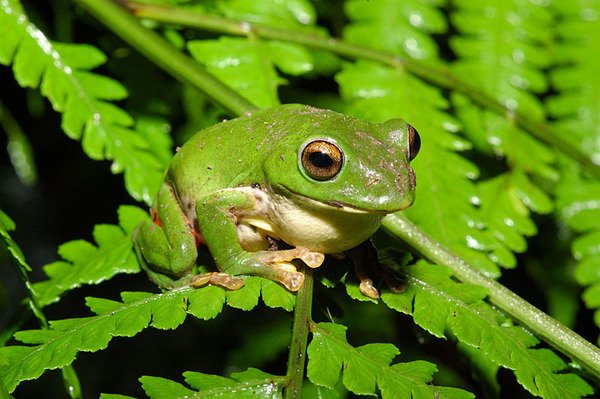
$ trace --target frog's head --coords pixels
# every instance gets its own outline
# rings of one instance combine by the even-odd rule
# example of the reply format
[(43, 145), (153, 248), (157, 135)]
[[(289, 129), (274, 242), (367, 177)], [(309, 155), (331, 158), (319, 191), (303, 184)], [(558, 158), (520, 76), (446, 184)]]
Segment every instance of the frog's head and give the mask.
[(401, 119), (394, 119), (381, 123), (370, 123), (330, 111), (303, 106), (295, 108), (289, 113), (285, 113), (285, 120), (276, 120), (276, 128), (283, 137), (266, 160), (265, 173), (271, 187), (298, 202), (308, 202), (352, 212), (390, 213), (407, 208), (414, 202), (415, 176), (410, 163), (419, 150), (420, 142), (419, 136), (414, 128)]

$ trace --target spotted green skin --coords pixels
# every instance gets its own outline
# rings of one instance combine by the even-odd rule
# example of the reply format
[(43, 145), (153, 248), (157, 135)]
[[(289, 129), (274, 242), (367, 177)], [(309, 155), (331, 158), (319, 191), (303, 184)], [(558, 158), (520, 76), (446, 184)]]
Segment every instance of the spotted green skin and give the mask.
[[(331, 111), (295, 104), (288, 104), (265, 110), (258, 110), (239, 118), (221, 123), (200, 131), (179, 149), (171, 162), (153, 206), (154, 222), (146, 222), (137, 228), (134, 239), (139, 258), (153, 280), (163, 287), (175, 287), (188, 283), (198, 256), (197, 241), (205, 242), (220, 271), (231, 275), (257, 275), (280, 282), (290, 289), (298, 289), (290, 280), (300, 276), (266, 259), (276, 251), (264, 251), (268, 245), (266, 235), (283, 241), (293, 247), (300, 247), (322, 254), (338, 253), (350, 250), (369, 238), (379, 226), (384, 215), (409, 207), (414, 199), (415, 178), (409, 162), (408, 125), (400, 118), (381, 123), (371, 123)], [(336, 144), (344, 153), (342, 170), (331, 180), (317, 181), (306, 173), (299, 159), (299, 152), (310, 139), (325, 139)], [(250, 239), (243, 238), (239, 225), (245, 225), (254, 236)]]

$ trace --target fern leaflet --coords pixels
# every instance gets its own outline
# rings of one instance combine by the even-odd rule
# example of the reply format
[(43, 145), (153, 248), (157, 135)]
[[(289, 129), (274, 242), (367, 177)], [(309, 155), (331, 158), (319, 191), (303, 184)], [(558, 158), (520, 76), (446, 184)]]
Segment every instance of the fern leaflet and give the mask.
[(330, 323), (319, 323), (311, 327), (313, 338), (308, 347), (308, 355), (309, 359), (307, 375), (312, 383), (330, 388), (335, 386), (339, 378), (340, 371), (343, 371), (343, 382), (345, 387), (353, 393), (363, 395), (375, 395), (378, 388), (383, 398), (472, 398), (472, 394), (456, 388), (438, 387), (428, 384), (436, 370), (435, 365), (424, 361), (390, 364), (399, 353), (398, 349), (394, 345), (388, 344), (368, 344), (354, 349), (346, 340), (346, 326)]
[(88, 71), (103, 64), (106, 58), (98, 49), (89, 45), (51, 43), (42, 32), (29, 22), (19, 3), (14, 0), (0, 0), (0, 35), (3, 39), (0, 43), (0, 64), (13, 65), (14, 76), (22, 87), (40, 88), (42, 94), (50, 100), (54, 109), (63, 114), (62, 127), (66, 134), (73, 139), (81, 140), (84, 151), (91, 159), (107, 159), (113, 161), (112, 168), (113, 173), (124, 172), (126, 189), (134, 198), (150, 202), (159, 185), (164, 167), (148, 149), (148, 141), (132, 128), (134, 121), (127, 113), (109, 101), (122, 100), (127, 94), (125, 88), (111, 79)]
[[(314, 71), (316, 61), (312, 53), (302, 46), (278, 41), (269, 41), (253, 36), (246, 38), (222, 37), (216, 40), (198, 40), (187, 43), (189, 50), (196, 60), (206, 65), (208, 71), (212, 73), (253, 103), (261, 107), (271, 107), (279, 104), (277, 88), (287, 81), (278, 75), (276, 67), (284, 73), (295, 76)], [(315, 12), (312, 5), (304, 0), (297, 0), (284, 3), (272, 0), (261, 2), (241, 0), (219, 2), (219, 7), (222, 13), (230, 17), (252, 22), (267, 23), (273, 26), (294, 26), (298, 29), (314, 30)]]
[(174, 399), (184, 397), (200, 397), (205, 398), (240, 399), (274, 399), (281, 398), (281, 389), (286, 380), (285, 377), (271, 375), (252, 368), (243, 372), (233, 373), (230, 378), (196, 372), (184, 372), (185, 382), (193, 388), (192, 390), (176, 382), (162, 378), (156, 377), (144, 376), (140, 380), (147, 395), (152, 399)]
[[(550, 66), (550, 58), (545, 47), (551, 19), (549, 12), (544, 6), (534, 2), (492, 1), (484, 9), (466, 1), (457, 0), (451, 18), (461, 35), (453, 37), (450, 44), (459, 58), (452, 66), (456, 74), (464, 79), (474, 80), (477, 85), (495, 97), (509, 109), (517, 110), (539, 120), (544, 118), (544, 109), (534, 93), (542, 93), (548, 88), (542, 69)], [(463, 124), (465, 133), (472, 141), (478, 150), (490, 155), (506, 157), (510, 170), (495, 178), (481, 183), (480, 204), (491, 221), (488, 227), (498, 239), (488, 250), (493, 260), (506, 267), (516, 267), (516, 260), (512, 252), (524, 252), (527, 247), (523, 236), (533, 236), (537, 231), (530, 221), (524, 222), (523, 218), (529, 218), (529, 209), (539, 213), (549, 213), (552, 209), (552, 203), (548, 196), (531, 182), (529, 174), (536, 174), (550, 180), (557, 179), (557, 173), (552, 166), (554, 155), (550, 149), (514, 125), (510, 115), (499, 115), (491, 111), (479, 108), (463, 96), (455, 94), (452, 98), (458, 117)], [(521, 229), (515, 225), (515, 216), (523, 221)], [(523, 229), (524, 223), (529, 224), (529, 228)]]
[(451, 332), (459, 341), (481, 350), (481, 354), (490, 361), (514, 371), (518, 381), (533, 395), (549, 398), (579, 398), (592, 393), (592, 388), (577, 375), (561, 373), (568, 367), (552, 350), (532, 348), (540, 343), (537, 338), (520, 327), (512, 325), (510, 321), (484, 302), (485, 292), (481, 287), (455, 282), (450, 278), (451, 274), (449, 270), (439, 265), (434, 266), (422, 261), (415, 265), (402, 268), (407, 282), (407, 290), (402, 294), (384, 293), (382, 299), (389, 307), (403, 313), (411, 314), (416, 323), (437, 337), (445, 337), (445, 331)]
[[(551, 3), (560, 21), (556, 29), (558, 38), (556, 55), (560, 55), (557, 67), (550, 72), (551, 82), (559, 94), (548, 99), (547, 104), (549, 112), (556, 119), (553, 123), (565, 136), (585, 152), (597, 163), (600, 158), (600, 121), (596, 106), (600, 101), (600, 80), (597, 73), (600, 63), (598, 42), (590, 39), (600, 34), (600, 26), (596, 17), (600, 12), (600, 4), (580, 1), (571, 2), (562, 0)], [(584, 175), (576, 165), (565, 162), (563, 176), (556, 186), (557, 206), (561, 217), (576, 232), (580, 234), (572, 243), (572, 254), (578, 262), (575, 272), (575, 278), (585, 289), (583, 299), (587, 307), (595, 309), (594, 322), (600, 327), (600, 244), (600, 212), (600, 184)]]
[(119, 273), (137, 273), (140, 269), (132, 249), (131, 233), (138, 223), (148, 217), (147, 213), (136, 207), (130, 206), (122, 206), (119, 210), (120, 226), (104, 224), (95, 226), (93, 234), (98, 246), (92, 244), (84, 240), (77, 240), (68, 242), (60, 246), (58, 251), (64, 260), (53, 262), (43, 267), (49, 279), (34, 284), (33, 287), (38, 296), (41, 307), (57, 301), (62, 293), (85, 284), (98, 284), (110, 278)]
[(564, 169), (563, 177), (556, 188), (557, 204), (562, 219), (576, 232), (580, 234), (572, 242), (572, 253), (574, 258), (579, 261), (575, 270), (575, 277), (578, 283), (586, 287), (582, 297), (587, 307), (595, 309), (594, 321), (600, 328), (600, 250), (600, 191), (600, 183), (582, 176), (580, 169), (575, 164), (569, 163)]
[[(49, 329), (20, 331), (15, 334), (16, 340), (35, 346), (11, 346), (0, 348), (0, 359), (7, 359), (7, 366), (0, 369), (0, 380), (11, 393), (21, 381), (37, 378), (47, 369), (61, 368), (72, 363), (79, 351), (92, 352), (105, 349), (114, 336), (132, 337), (149, 326), (160, 329), (175, 329), (183, 322), (188, 314), (205, 320), (214, 318), (220, 313), (224, 304), (250, 311), (258, 302), (258, 298), (261, 294), (265, 303), (270, 307), (287, 306), (293, 302), (293, 295), (282, 287), (272, 288), (277, 283), (257, 277), (246, 277), (246, 286), (236, 291), (227, 291), (217, 286), (209, 286), (198, 289), (186, 288), (158, 294), (143, 292), (125, 292), (121, 294), (122, 302), (92, 297), (87, 298), (87, 305), (97, 316), (51, 321)], [(240, 296), (251, 304), (241, 303)]]

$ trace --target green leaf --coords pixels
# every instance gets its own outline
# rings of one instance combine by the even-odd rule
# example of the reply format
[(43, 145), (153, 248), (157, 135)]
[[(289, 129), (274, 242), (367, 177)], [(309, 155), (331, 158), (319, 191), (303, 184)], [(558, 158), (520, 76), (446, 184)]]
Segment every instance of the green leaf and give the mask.
[[(551, 62), (550, 54), (545, 51), (544, 45), (550, 38), (550, 27), (552, 23), (552, 16), (546, 5), (540, 3), (496, 0), (488, 2), (485, 8), (476, 3), (465, 0), (454, 0), (455, 9), (451, 17), (460, 34), (452, 38), (450, 44), (459, 57), (454, 64), (454, 72), (460, 77), (477, 85), (491, 95), (495, 97), (509, 109), (518, 110), (538, 119), (543, 117), (544, 112), (538, 99), (532, 94), (545, 91), (548, 85), (541, 69), (549, 66)], [(496, 45), (490, 46), (490, 41)]]
[(479, 184), (480, 194), (479, 200), (481, 204), (480, 211), (482, 216), (487, 222), (488, 227), (498, 241), (490, 249), (490, 258), (497, 263), (505, 267), (516, 267), (516, 260), (513, 252), (521, 253), (527, 250), (526, 237), (535, 235), (538, 229), (530, 217), (530, 209), (534, 209), (540, 212), (547, 213), (552, 209), (553, 205), (549, 197), (529, 180), (522, 171), (514, 170), (509, 173), (505, 173), (496, 177), (483, 181)]
[[(193, 289), (188, 287), (159, 294), (152, 294), (144, 292), (122, 292), (122, 302), (90, 297), (86, 299), (86, 304), (97, 316), (51, 321), (49, 329), (20, 331), (15, 334), (15, 338), (24, 343), (37, 346), (11, 346), (0, 348), (0, 359), (7, 359), (7, 366), (0, 369), (0, 382), (4, 383), (11, 393), (21, 381), (38, 378), (46, 369), (62, 368), (72, 363), (79, 351), (92, 352), (105, 349), (114, 336), (132, 337), (149, 326), (161, 329), (175, 329), (184, 322), (188, 313), (205, 320), (216, 317), (221, 311), (226, 298), (225, 289), (215, 286), (207, 286), (199, 289)], [(255, 381), (248, 392), (273, 392), (267, 389), (268, 382), (263, 379), (261, 383)], [(252, 298), (255, 293), (249, 294), (243, 291), (255, 292), (253, 288), (244, 287), (239, 290), (241, 297)], [(252, 306), (243, 306), (247, 311), (257, 304), (252, 301)], [(245, 374), (236, 380), (247, 382)], [(240, 302), (233, 302), (236, 307), (240, 307)]]
[(383, 302), (388, 306), (400, 312), (413, 315), (415, 322), (437, 337), (445, 337), (445, 331), (449, 331), (461, 342), (481, 350), (481, 354), (489, 361), (514, 371), (519, 383), (534, 395), (545, 397), (578, 398), (593, 393), (591, 387), (577, 375), (563, 373), (568, 365), (550, 349), (533, 349), (539, 342), (537, 338), (520, 327), (512, 325), (510, 321), (484, 302), (485, 291), (478, 286), (454, 282), (448, 269), (439, 265), (430, 265), (422, 261), (415, 265), (402, 268), (407, 287), (406, 291), (400, 294), (387, 292), (381, 295)]
[(288, 28), (296, 26), (312, 25), (316, 20), (316, 14), (313, 6), (308, 0), (290, 0), (283, 2), (276, 0), (264, 0), (260, 1), (250, 0), (222, 0), (217, 3), (222, 12), (228, 17), (245, 21)]
[(144, 390), (150, 399), (173, 399), (191, 397), (195, 394), (195, 392), (178, 383), (165, 378), (145, 376), (140, 378), (140, 381)]
[[(476, 85), (510, 110), (514, 110), (543, 122), (545, 111), (535, 93), (543, 93), (548, 87), (543, 70), (551, 64), (551, 58), (546, 50), (552, 18), (548, 9), (543, 3), (508, 1), (492, 1), (487, 3), (485, 8), (468, 1), (456, 0), (451, 17), (459, 33), (449, 43), (458, 56), (452, 67), (457, 76)], [(466, 135), (479, 151), (496, 158), (504, 157), (510, 170), (481, 184), (480, 201), (488, 229), (498, 241), (489, 243), (486, 250), (493, 261), (505, 267), (516, 267), (516, 259), (512, 252), (524, 252), (527, 247), (525, 237), (536, 233), (528, 209), (540, 213), (549, 213), (552, 209), (552, 202), (546, 193), (530, 180), (530, 175), (534, 174), (554, 181), (558, 176), (553, 166), (554, 154), (550, 149), (516, 125), (511, 114), (501, 115), (491, 110), (481, 108), (463, 95), (453, 94), (451, 99)], [(520, 221), (519, 225), (514, 224), (517, 217)]]
[(454, 388), (436, 387), (429, 384), (436, 368), (433, 364), (422, 361), (418, 361), (407, 363), (390, 364), (399, 351), (396, 347), (390, 344), (370, 344), (356, 348), (350, 346), (346, 340), (346, 326), (330, 323), (320, 323), (311, 327), (313, 334), (312, 340), (308, 347), (308, 355), (309, 359), (307, 375), (312, 383), (330, 388), (334, 387), (339, 378), (340, 371), (343, 371), (343, 382), (345, 387), (355, 394), (374, 395), (379, 387), (383, 398), (429, 398), (433, 397), (446, 398), (470, 398), (475, 396), (465, 391)]
[(232, 307), (247, 311), (253, 309), (258, 304), (261, 288), (261, 278), (257, 277), (246, 277), (244, 280), (244, 290), (235, 290), (226, 292), (227, 300), (228, 304)]
[(435, 6), (445, 3), (445, 1), (437, 1), (427, 2), (416, 0), (407, 0), (399, 3), (394, 0), (380, 0), (366, 2), (362, 0), (352, 0), (345, 3), (346, 11), (353, 23), (344, 30), (344, 36), (349, 42), (386, 50), (399, 54), (405, 54), (413, 58), (422, 59), (434, 59), (438, 57), (438, 49), (436, 43), (428, 33), (444, 33), (447, 29), (447, 23), (441, 10)]
[[(600, 80), (596, 72), (599, 66), (598, 43), (590, 38), (595, 37), (600, 31), (596, 16), (600, 11), (600, 5), (595, 3), (579, 2), (572, 3), (564, 0), (551, 2), (559, 22), (556, 27), (557, 36), (556, 53), (559, 57), (557, 67), (550, 74), (552, 85), (558, 93), (547, 101), (548, 111), (555, 119), (553, 126), (585, 153), (597, 164), (600, 157), (600, 144), (597, 138), (600, 134), (600, 121), (596, 106), (600, 100), (599, 88)], [(595, 309), (594, 318), (595, 324), (600, 327), (600, 237), (599, 231), (600, 219), (599, 205), (600, 185), (597, 181), (587, 177), (573, 164), (565, 163), (563, 177), (556, 186), (557, 205), (561, 219), (565, 221), (572, 230), (579, 233), (572, 243), (572, 256), (579, 261), (574, 272), (577, 283), (585, 287), (582, 298), (588, 308)]]
[(32, 286), (42, 306), (57, 301), (64, 292), (81, 286), (85, 284), (98, 284), (120, 273), (138, 273), (140, 269), (132, 248), (131, 234), (136, 225), (148, 217), (147, 213), (136, 207), (130, 206), (120, 206), (119, 211), (120, 226), (112, 225), (96, 225), (93, 232), (97, 247), (84, 240), (76, 240), (65, 243), (59, 247), (59, 253), (64, 260), (51, 263), (43, 267), (49, 279), (41, 282), (36, 283)]
[(456, 252), (470, 260), (491, 275), (499, 274), (498, 266), (488, 258), (487, 253), (500, 244), (490, 231), (485, 230), (485, 223), (474, 205), (479, 192), (473, 181), (479, 174), (478, 168), (455, 151), (469, 149), (469, 144), (454, 134), (458, 127), (456, 121), (443, 110), (449, 105), (438, 90), (400, 69), (395, 69), (372, 63), (360, 61), (354, 64), (347, 64), (336, 77), (345, 98), (351, 103), (348, 112), (370, 120), (380, 121), (400, 117), (406, 120), (418, 130), (423, 144), (421, 151), (411, 164), (417, 176), (416, 201), (405, 213), (408, 217), (431, 235), (444, 243)]
[(220, 313), (225, 302), (226, 296), (225, 291), (219, 287), (209, 286), (202, 289), (196, 290), (190, 294), (190, 303), (188, 307), (188, 312), (196, 317), (200, 319), (206, 320), (214, 318)]
[(244, 278), (245, 290), (239, 290), (227, 291), (226, 295), (229, 306), (243, 310), (252, 310), (258, 303), (259, 297), (262, 295), (263, 300), (266, 305), (272, 308), (282, 308), (288, 311), (292, 310), (295, 303), (295, 296), (288, 290), (279, 284), (263, 278), (249, 276)]
[(595, 15), (600, 12), (600, 5), (594, 2), (556, 0), (550, 3), (556, 15), (555, 33), (557, 37), (555, 50), (553, 54), (557, 59), (557, 67), (550, 72), (550, 79), (553, 87), (559, 93), (546, 101), (549, 114), (554, 117), (553, 126), (559, 131), (563, 132), (563, 136), (591, 158), (597, 165), (600, 158), (600, 144), (596, 138), (600, 135), (600, 116), (597, 111), (596, 106), (600, 100), (600, 81), (597, 72), (600, 67), (600, 59), (597, 55), (600, 50), (600, 45), (597, 41), (589, 39), (596, 37), (600, 34), (600, 28)]
[(145, 376), (140, 378), (143, 388), (150, 398), (163, 399), (187, 397), (234, 399), (251, 399), (255, 398), (274, 399), (281, 398), (281, 387), (285, 378), (271, 375), (256, 369), (250, 369), (244, 372), (232, 374), (232, 379), (215, 375), (189, 371), (184, 373), (186, 383), (190, 385), (194, 390), (189, 389), (178, 383), (164, 378)]
[(261, 279), (261, 293), (263, 301), (269, 308), (281, 308), (287, 311), (292, 311), (294, 307), (296, 299), (295, 295), (281, 285), (271, 280), (265, 279)]
[(15, 78), (22, 87), (40, 88), (42, 94), (48, 98), (56, 111), (63, 113), (62, 128), (69, 137), (82, 141), (83, 149), (90, 158), (111, 160), (113, 173), (124, 172), (126, 188), (135, 199), (149, 202), (158, 188), (165, 166), (148, 150), (149, 142), (138, 132), (131, 129), (133, 121), (127, 113), (108, 101), (120, 100), (126, 97), (127, 93), (124, 87), (110, 78), (93, 73), (88, 70), (105, 62), (105, 57), (100, 51), (89, 45), (51, 43), (36, 26), (29, 22), (18, 2), (14, 0), (3, 0), (0, 4), (0, 31), (3, 41), (0, 51), (0, 64), (12, 65)]
[(600, 184), (597, 180), (593, 180), (586, 177), (577, 166), (571, 163), (565, 163), (563, 177), (556, 186), (557, 207), (560, 212), (560, 216), (570, 228), (579, 233), (572, 242), (571, 249), (574, 258), (579, 261), (574, 272), (574, 276), (578, 283), (586, 288), (582, 296), (587, 307), (595, 310), (594, 322), (600, 327)]
[(207, 67), (208, 71), (212, 73), (249, 100), (262, 107), (269, 107), (279, 104), (277, 88), (286, 81), (277, 74), (275, 66), (288, 73), (297, 75), (313, 70), (313, 63), (311, 54), (304, 48), (294, 45), (277, 42), (267, 42), (253, 38), (247, 39), (223, 37), (217, 40), (192, 41), (187, 44), (192, 56)]
[(8, 232), (14, 230), (16, 226), (12, 219), (5, 213), (0, 209), (0, 235), (5, 246), (8, 250), (12, 257), (16, 262), (19, 266), (23, 275), (25, 275), (32, 270), (26, 261), (23, 252), (17, 244), (12, 238)]

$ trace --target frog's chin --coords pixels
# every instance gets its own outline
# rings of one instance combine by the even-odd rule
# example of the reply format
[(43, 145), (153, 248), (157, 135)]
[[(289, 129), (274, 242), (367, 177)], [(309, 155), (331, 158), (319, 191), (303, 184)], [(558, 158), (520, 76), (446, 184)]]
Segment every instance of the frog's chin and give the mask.
[(328, 209), (334, 211), (359, 214), (378, 214), (383, 215), (395, 212), (399, 210), (381, 210), (361, 208), (338, 200), (329, 200), (323, 201), (308, 197), (288, 188), (285, 186), (280, 186), (277, 188), (284, 192), (292, 200), (297, 203), (304, 203), (311, 207), (315, 208)]

